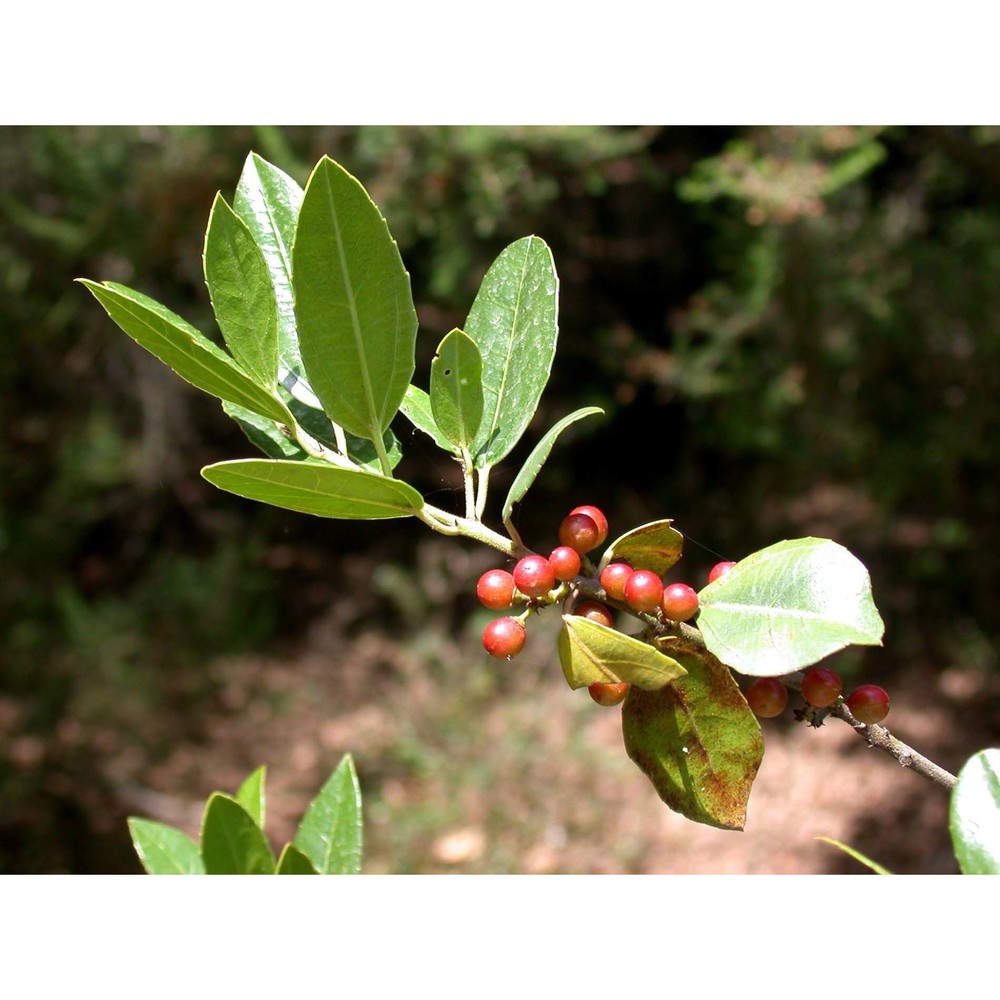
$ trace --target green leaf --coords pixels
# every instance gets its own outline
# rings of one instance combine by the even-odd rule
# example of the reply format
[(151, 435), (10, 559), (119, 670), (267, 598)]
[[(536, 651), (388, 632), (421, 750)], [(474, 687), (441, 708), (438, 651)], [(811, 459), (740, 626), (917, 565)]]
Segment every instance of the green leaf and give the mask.
[(423, 498), (414, 488), (403, 482), (360, 470), (345, 469), (319, 462), (246, 459), (218, 463), (201, 469), (203, 477), (217, 487), (245, 498), (292, 510), (324, 517), (352, 519), (378, 519), (411, 516), (423, 507)]
[(1000, 749), (986, 749), (971, 757), (960, 771), (950, 799), (949, 823), (953, 846), (960, 869), (965, 874), (1000, 874)]
[(430, 393), (431, 406), (436, 425), (447, 439), (461, 449), (469, 448), (481, 423), (483, 408), (482, 361), (476, 343), (462, 331), (456, 328), (444, 337), (431, 364)]
[(277, 313), (279, 367), (302, 377), (302, 369), (294, 311), (294, 298), (292, 284), (291, 258), (297, 220), (303, 196), (303, 190), (290, 176), (252, 152), (247, 158), (237, 188), (234, 201), (235, 211), (248, 227), (263, 255), (271, 278)]
[(654, 690), (683, 675), (686, 671), (678, 662), (660, 652), (652, 646), (635, 638), (581, 616), (564, 615), (558, 641), (558, 651), (565, 678), (570, 687), (575, 689), (599, 682), (621, 683), (626, 682), (647, 690)]
[(758, 723), (729, 670), (710, 654), (677, 640), (670, 653), (687, 671), (687, 675), (653, 692), (632, 687), (623, 706), (623, 733), (627, 754), (649, 778), (660, 797), (672, 809), (693, 820), (724, 829), (742, 830), (745, 823), (747, 801), (763, 755), (763, 741)]
[(274, 421), (227, 401), (222, 401), (223, 411), (239, 424), (249, 441), (271, 458), (303, 460), (308, 457), (306, 452), (294, 441), (281, 432)]
[(417, 319), (411, 295), (409, 278), (385, 221), (359, 182), (326, 156), (317, 165), (307, 185), (300, 212), (292, 257), (295, 307), (301, 353), (308, 380), (332, 420), (356, 436), (378, 441), (398, 410), (413, 372)]
[(220, 194), (215, 199), (209, 221), (204, 250), (204, 272), (214, 312), (225, 343), (236, 360), (259, 385), (273, 392), (277, 384), (278, 366), (278, 334), (275, 295), (266, 261), (247, 226), (228, 205)]
[(319, 874), (309, 859), (292, 844), (286, 844), (278, 860), (276, 874), (281, 875), (314, 875)]
[(181, 831), (164, 824), (131, 816), (127, 821), (134, 848), (146, 872), (152, 875), (187, 874), (205, 874), (198, 843)]
[(576, 410), (560, 420), (550, 429), (536, 445), (520, 469), (510, 488), (503, 508), (502, 517), (505, 522), (511, 517), (514, 505), (522, 500), (547, 459), (559, 435), (570, 425), (588, 416), (605, 413), (600, 407), (591, 406)]
[(431, 437), (439, 448), (456, 455), (458, 450), (442, 433), (435, 422), (429, 395), (418, 387), (409, 385), (401, 405), (401, 410), (415, 427)]
[(263, 832), (246, 810), (236, 799), (217, 791), (210, 796), (204, 813), (201, 834), (201, 849), (206, 873), (211, 875), (226, 874), (274, 874), (275, 861)]
[(179, 376), (198, 388), (223, 400), (235, 403), (281, 423), (292, 424), (292, 418), (285, 406), (253, 381), (228, 355), (192, 326), (156, 301), (136, 291), (112, 282), (101, 284), (85, 279), (77, 279), (87, 287), (121, 329), (143, 347), (174, 370)]
[(485, 275), (466, 322), (465, 331), (477, 343), (483, 362), (483, 419), (471, 449), (476, 468), (488, 468), (498, 463), (517, 443), (532, 418), (549, 377), (557, 341), (558, 281), (550, 249), (539, 237), (529, 236), (510, 245), (501, 253)]
[(844, 547), (828, 539), (804, 538), (779, 542), (744, 559), (700, 592), (698, 624), (708, 648), (731, 668), (751, 676), (779, 676), (807, 666), (850, 644), (879, 645), (885, 628), (873, 602), (869, 574), (863, 564)]
[(601, 570), (612, 561), (628, 561), (633, 567), (647, 570), (662, 576), (680, 559), (683, 546), (683, 535), (671, 527), (673, 520), (663, 519), (637, 527), (619, 537), (608, 547), (600, 563)]
[(825, 842), (837, 848), (868, 868), (874, 873), (880, 875), (891, 875), (892, 873), (857, 850), (835, 839), (820, 835), (817, 839)]
[(248, 813), (258, 827), (263, 828), (265, 824), (266, 808), (265, 788), (266, 774), (266, 766), (261, 766), (249, 775), (241, 785), (236, 795), (236, 799)]
[(349, 753), (343, 759), (307, 809), (294, 839), (294, 846), (305, 854), (320, 874), (356, 874), (360, 872), (362, 853), (362, 805), (360, 788), (352, 757)]

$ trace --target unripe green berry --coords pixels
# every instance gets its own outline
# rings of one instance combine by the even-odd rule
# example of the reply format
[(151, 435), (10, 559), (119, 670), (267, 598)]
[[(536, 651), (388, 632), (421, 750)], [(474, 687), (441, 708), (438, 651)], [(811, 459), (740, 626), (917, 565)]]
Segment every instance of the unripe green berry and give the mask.
[(622, 702), (627, 695), (630, 688), (629, 683), (596, 682), (588, 686), (589, 694), (596, 703), (605, 707), (612, 707)]
[(663, 585), (659, 576), (651, 571), (645, 570), (636, 570), (628, 579), (625, 586), (625, 600), (634, 611), (650, 613), (654, 611), (659, 607), (663, 594)]
[(606, 566), (600, 575), (600, 582), (609, 598), (619, 601), (625, 601), (625, 588), (628, 580), (634, 572), (633, 568), (624, 562), (612, 562)]
[(523, 624), (513, 617), (503, 617), (490, 622), (485, 628), (482, 636), (483, 646), (490, 655), (499, 659), (509, 659), (517, 655), (522, 651), (526, 640), (526, 630)]
[(511, 573), (501, 569), (491, 569), (482, 574), (477, 584), (477, 595), (481, 603), (486, 607), (492, 610), (500, 610), (510, 607), (513, 601), (515, 582)]
[(776, 678), (759, 678), (750, 685), (745, 696), (749, 706), (758, 717), (765, 718), (773, 718), (781, 714), (788, 702), (788, 695), (787, 690), (782, 682)]
[(573, 579), (581, 572), (581, 556), (576, 550), (568, 546), (559, 546), (553, 550), (549, 557), (549, 561), (552, 566), (556, 579), (563, 581), (569, 581)]
[(801, 690), (805, 701), (810, 705), (817, 708), (825, 708), (835, 704), (843, 689), (843, 684), (839, 675), (833, 670), (823, 667), (813, 667), (806, 672), (803, 678)]
[(699, 597), (692, 587), (684, 583), (673, 583), (664, 588), (661, 604), (661, 608), (668, 619), (679, 622), (688, 621), (697, 613), (699, 606)]
[(519, 560), (515, 566), (513, 572), (514, 581), (518, 589), (528, 597), (535, 598), (544, 596), (550, 592), (555, 585), (555, 572), (550, 562), (545, 557), (538, 555), (528, 555)]
[(867, 725), (881, 723), (889, 713), (890, 701), (887, 692), (882, 688), (876, 685), (862, 685), (851, 692), (846, 699), (847, 705), (852, 715), (860, 722)]

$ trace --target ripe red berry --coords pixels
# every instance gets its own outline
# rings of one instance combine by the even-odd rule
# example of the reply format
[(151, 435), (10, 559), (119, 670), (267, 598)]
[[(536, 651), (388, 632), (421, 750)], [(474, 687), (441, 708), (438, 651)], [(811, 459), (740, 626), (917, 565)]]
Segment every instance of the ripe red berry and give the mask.
[(620, 601), (625, 601), (625, 586), (634, 571), (628, 564), (621, 562), (612, 562), (606, 566), (600, 575), (600, 581), (609, 598)]
[(734, 566), (737, 564), (732, 561), (724, 561), (716, 564), (709, 572), (708, 581), (710, 583), (714, 582), (717, 578), (725, 573)]
[(833, 670), (823, 667), (815, 667), (808, 670), (803, 677), (802, 686), (802, 694), (808, 704), (817, 708), (825, 708), (834, 704), (842, 692), (843, 684), (839, 675)]
[(486, 607), (492, 610), (500, 610), (512, 606), (515, 583), (513, 576), (507, 571), (500, 569), (492, 569), (482, 574), (477, 584), (477, 595), (481, 603)]
[(484, 648), (492, 656), (499, 659), (509, 659), (519, 654), (525, 645), (526, 637), (526, 631), (524, 625), (514, 617), (502, 617), (491, 622), (485, 627), (482, 638)]
[(749, 706), (758, 717), (765, 718), (772, 718), (781, 714), (787, 704), (788, 698), (787, 690), (782, 682), (776, 678), (759, 678), (750, 685), (745, 696)]
[(663, 585), (659, 576), (651, 571), (645, 570), (638, 570), (631, 574), (625, 586), (625, 601), (635, 610), (639, 612), (653, 612), (659, 607), (663, 594)]
[(699, 600), (698, 595), (693, 588), (684, 583), (673, 583), (664, 588), (661, 604), (662, 609), (667, 618), (676, 621), (687, 621), (695, 615), (699, 607)]
[(568, 546), (559, 546), (553, 550), (549, 557), (549, 561), (552, 566), (556, 579), (563, 581), (573, 580), (580, 572), (581, 566), (581, 556), (576, 550)]
[(609, 609), (604, 605), (596, 601), (582, 601), (573, 611), (573, 615), (585, 617), (608, 627), (614, 627), (614, 619)]
[(559, 530), (559, 538), (561, 545), (569, 546), (582, 555), (590, 551), (598, 545), (600, 540), (600, 528), (590, 515), (583, 513), (569, 514), (561, 523)]
[(513, 569), (513, 578), (518, 589), (528, 597), (542, 597), (552, 590), (555, 584), (555, 574), (552, 566), (548, 559), (539, 555), (528, 555), (519, 560)]
[(858, 721), (868, 725), (882, 722), (889, 713), (890, 702), (889, 697), (885, 690), (875, 685), (864, 685), (853, 690), (847, 698), (847, 705), (851, 713)]
[(570, 510), (570, 516), (583, 513), (588, 516), (594, 521), (598, 528), (599, 534), (596, 545), (600, 545), (606, 540), (609, 527), (607, 519), (604, 513), (599, 508), (589, 505), (576, 506), (571, 512)]
[(622, 702), (627, 695), (630, 687), (629, 683), (610, 683), (598, 682), (589, 685), (588, 690), (591, 697), (597, 704), (607, 707), (612, 707)]

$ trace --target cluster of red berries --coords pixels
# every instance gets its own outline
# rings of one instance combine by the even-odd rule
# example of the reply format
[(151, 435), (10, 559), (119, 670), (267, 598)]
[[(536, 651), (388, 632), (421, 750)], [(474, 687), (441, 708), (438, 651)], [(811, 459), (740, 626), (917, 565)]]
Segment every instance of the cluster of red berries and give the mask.
[[(804, 674), (800, 691), (807, 704), (813, 708), (821, 709), (833, 706), (841, 696), (843, 683), (839, 675), (833, 670), (823, 667), (813, 667)], [(889, 695), (881, 687), (874, 685), (862, 685), (851, 692), (844, 701), (854, 718), (865, 725), (881, 723), (889, 713)], [(756, 715), (762, 718), (772, 718), (781, 714), (788, 702), (788, 690), (779, 678), (760, 678), (751, 684), (746, 693), (747, 702)]]

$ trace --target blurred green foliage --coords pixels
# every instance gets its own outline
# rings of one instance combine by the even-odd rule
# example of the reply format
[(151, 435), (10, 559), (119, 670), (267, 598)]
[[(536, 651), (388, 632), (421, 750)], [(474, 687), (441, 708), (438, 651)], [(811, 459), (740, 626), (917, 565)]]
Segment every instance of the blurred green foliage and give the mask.
[[(60, 824), (26, 804), (41, 791), (62, 802), (58, 776), (82, 771), (99, 787), (107, 747), (137, 741), (153, 761), (181, 731), (200, 739), (197, 707), (218, 695), (206, 662), (293, 635), (320, 608), (344, 598), (330, 583), (338, 560), (362, 553), (373, 565), (406, 564), (413, 551), (411, 523), (370, 531), (239, 504), (211, 490), (197, 472), (207, 462), (250, 454), (243, 437), (212, 401), (188, 388), (121, 335), (72, 279), (81, 276), (131, 283), (215, 335), (201, 270), (202, 240), (214, 193), (231, 195), (247, 152), (253, 148), (303, 181), (310, 165), (328, 153), (363, 181), (386, 216), (411, 273), (421, 323), (418, 380), (444, 332), (461, 324), (483, 273), (500, 248), (535, 232), (552, 246), (561, 281), (561, 340), (552, 380), (536, 419), (543, 428), (579, 405), (604, 405), (609, 418), (566, 433), (519, 519), (528, 544), (550, 545), (562, 511), (579, 502), (600, 503), (619, 527), (670, 515), (690, 538), (682, 570), (693, 581), (719, 557), (736, 558), (780, 538), (808, 534), (833, 536), (869, 563), (890, 646), (901, 654), (971, 656), (982, 669), (996, 669), (1000, 386), (1000, 130), (993, 128), (372, 127), (0, 128), (0, 286), (5, 313), (0, 368), (0, 617), (5, 627), (0, 684), (0, 870), (77, 870), (101, 866), (81, 847), (59, 846)], [(441, 504), (458, 480), (403, 427), (404, 475)], [(50, 850), (41, 856), (23, 832), (32, 823), (51, 832)], [(114, 801), (113, 790), (82, 808), (88, 815)]]

